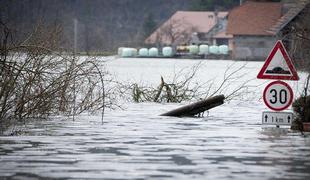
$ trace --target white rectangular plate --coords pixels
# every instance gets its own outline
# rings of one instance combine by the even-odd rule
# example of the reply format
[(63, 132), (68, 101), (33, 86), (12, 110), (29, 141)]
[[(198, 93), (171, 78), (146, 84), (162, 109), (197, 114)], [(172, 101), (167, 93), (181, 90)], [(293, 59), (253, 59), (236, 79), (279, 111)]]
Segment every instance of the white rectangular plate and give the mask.
[(262, 113), (262, 124), (271, 125), (291, 125), (291, 123), (293, 119), (293, 113), (289, 112), (269, 112), (267, 111)]

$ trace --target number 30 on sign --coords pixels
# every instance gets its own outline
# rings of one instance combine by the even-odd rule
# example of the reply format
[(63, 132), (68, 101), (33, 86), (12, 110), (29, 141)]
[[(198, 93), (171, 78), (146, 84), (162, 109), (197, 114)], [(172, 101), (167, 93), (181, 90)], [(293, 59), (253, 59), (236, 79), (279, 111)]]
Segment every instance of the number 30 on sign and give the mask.
[(268, 108), (269, 108), (275, 111), (281, 111), (289, 107), (291, 104), (293, 100), (293, 92), (290, 86), (286, 83), (282, 81), (274, 81), (267, 85), (264, 91), (263, 96), (264, 102)]

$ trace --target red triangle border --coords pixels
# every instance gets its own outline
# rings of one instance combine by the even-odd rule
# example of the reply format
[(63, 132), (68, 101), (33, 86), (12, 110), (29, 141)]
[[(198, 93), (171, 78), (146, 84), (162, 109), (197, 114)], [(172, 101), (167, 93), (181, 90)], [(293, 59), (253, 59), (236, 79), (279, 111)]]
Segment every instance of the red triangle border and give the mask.
[[(296, 70), (283, 44), (281, 40), (278, 40), (276, 44), (265, 61), (265, 62), (262, 68), (257, 76), (258, 79), (269, 79), (286, 80), (295, 80), (295, 81), (299, 80), (299, 78)], [(264, 73), (268, 67), (273, 58), (279, 48), (292, 74), (291, 76), (273, 75), (264, 75)]]

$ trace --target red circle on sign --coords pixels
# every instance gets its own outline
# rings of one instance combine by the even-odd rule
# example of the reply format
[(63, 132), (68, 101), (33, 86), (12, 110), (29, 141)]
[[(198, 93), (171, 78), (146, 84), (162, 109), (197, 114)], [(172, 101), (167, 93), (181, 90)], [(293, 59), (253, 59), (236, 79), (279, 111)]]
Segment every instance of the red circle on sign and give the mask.
[[(265, 87), (263, 94), (263, 99), (266, 106), (271, 109), (275, 111), (280, 111), (284, 110), (289, 107), (292, 103), (293, 99), (293, 92), (290, 86), (286, 83), (282, 81), (275, 81), (273, 82), (272, 82)], [(289, 98), (287, 102), (282, 106), (276, 107), (273, 105), (272, 104), (270, 100), (267, 100), (268, 93), (270, 93), (271, 91), (268, 92), (268, 90), (272, 88), (274, 86), (280, 86), (278, 85), (283, 86), (284, 89), (280, 89), (283, 90), (288, 90), (289, 96)], [(275, 95), (273, 97), (277, 95), (276, 90), (275, 91)], [(275, 102), (277, 98), (278, 97), (275, 97)]]

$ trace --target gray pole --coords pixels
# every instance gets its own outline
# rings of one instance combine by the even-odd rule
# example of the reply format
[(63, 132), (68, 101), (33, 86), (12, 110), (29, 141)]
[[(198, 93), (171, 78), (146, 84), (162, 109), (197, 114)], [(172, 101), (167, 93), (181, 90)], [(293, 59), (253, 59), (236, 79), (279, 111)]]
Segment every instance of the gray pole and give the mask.
[[(75, 61), (77, 49), (77, 35), (78, 31), (77, 27), (78, 25), (78, 21), (75, 17), (74, 22), (74, 56), (72, 64), (73, 62), (73, 70), (75, 67)], [(73, 84), (73, 97), (74, 95), (73, 99), (74, 97), (73, 102), (73, 121), (75, 121), (75, 117), (76, 105), (76, 84), (75, 77), (74, 75)]]
[(74, 54), (76, 54), (77, 48), (77, 38), (78, 28), (77, 30), (78, 26), (77, 28), (78, 24), (78, 21), (75, 17), (74, 22)]

